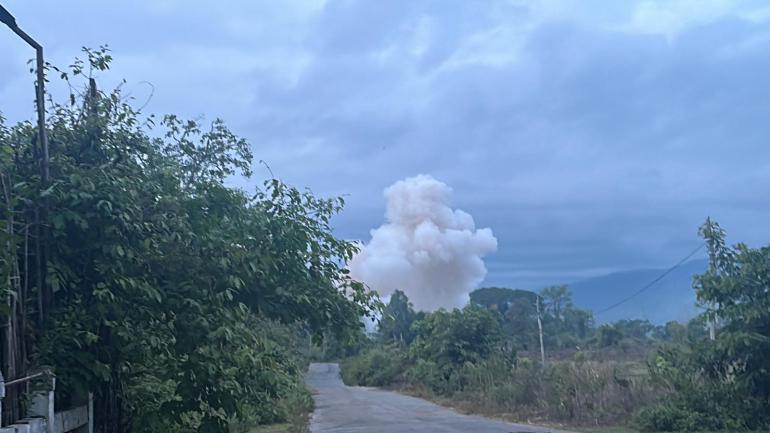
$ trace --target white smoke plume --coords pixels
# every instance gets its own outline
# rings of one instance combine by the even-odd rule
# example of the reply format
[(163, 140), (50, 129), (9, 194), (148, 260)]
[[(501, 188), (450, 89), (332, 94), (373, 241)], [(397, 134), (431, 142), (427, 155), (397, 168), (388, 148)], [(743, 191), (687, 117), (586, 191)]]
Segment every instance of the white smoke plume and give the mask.
[(473, 218), (467, 213), (449, 208), (449, 199), (452, 192), (450, 187), (428, 175), (420, 175), (397, 182), (384, 190), (386, 202), (386, 223), (371, 231), (371, 239), (350, 262), (351, 276), (364, 283), (384, 297), (388, 296), (398, 289), (404, 291), (417, 309), (430, 311), (440, 308), (449, 308), (462, 306), (467, 302), (469, 293), (483, 280), (487, 271), (482, 259), (484, 255), (494, 252), (497, 248), (497, 241), (490, 228), (476, 229)]

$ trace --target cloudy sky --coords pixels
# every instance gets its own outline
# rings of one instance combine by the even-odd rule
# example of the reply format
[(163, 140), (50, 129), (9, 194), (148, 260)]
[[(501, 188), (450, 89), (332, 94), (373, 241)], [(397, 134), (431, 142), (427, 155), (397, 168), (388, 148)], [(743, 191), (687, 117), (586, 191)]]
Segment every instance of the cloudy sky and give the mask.
[[(121, 1), (4, 0), (21, 26), (45, 45), (49, 61), (66, 66), (82, 47), (109, 44), (115, 57), (113, 71), (102, 78), (103, 87), (127, 78), (126, 89), (142, 104), (155, 87), (145, 111), (211, 119), (222, 116), (236, 132), (252, 141), (257, 158), (267, 161), (277, 177), (324, 195), (346, 195), (349, 207), (336, 222), (336, 231), (346, 238), (369, 239), (369, 230), (382, 224), (384, 209), (382, 189), (400, 179), (425, 172), (454, 188), (453, 205), (473, 215), (479, 227), (492, 227), (500, 247), (488, 260), (487, 283), (532, 288), (622, 269), (670, 266), (698, 245), (697, 227), (710, 214), (727, 227), (731, 240), (758, 244), (770, 242), (770, 140), (770, 7), (765, 1), (679, 0), (658, 1), (478, 0), (337, 0), (200, 2), (187, 0)], [(11, 121), (33, 118), (31, 80), (25, 63), (33, 54), (8, 29), (0, 29), (0, 108)], [(242, 187), (259, 182), (236, 180)], [(256, 167), (259, 178), (268, 174)]]

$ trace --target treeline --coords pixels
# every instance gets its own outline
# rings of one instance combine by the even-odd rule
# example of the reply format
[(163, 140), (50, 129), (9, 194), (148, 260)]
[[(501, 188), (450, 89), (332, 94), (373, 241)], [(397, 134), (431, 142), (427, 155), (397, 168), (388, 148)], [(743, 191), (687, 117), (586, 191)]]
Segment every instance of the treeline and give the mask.
[[(404, 292), (396, 291), (384, 309), (376, 335), (359, 355), (345, 359), (342, 363), (343, 380), (349, 384), (399, 387), (429, 398), (450, 399), (454, 405), (475, 413), (511, 417), (516, 420), (593, 425), (599, 424), (614, 425), (620, 423), (639, 406), (649, 404), (662, 395), (662, 391), (653, 385), (643, 363), (639, 362), (659, 341), (652, 331), (655, 327), (644, 321), (627, 321), (595, 328), (590, 312), (576, 308), (572, 303), (569, 289), (565, 286), (546, 288), (539, 293), (501, 288), (484, 288), (471, 293), (469, 306), (451, 311), (415, 312)], [(540, 347), (540, 326), (547, 357), (546, 365), (541, 364)]]
[(538, 354), (540, 347), (540, 337), (542, 329), (543, 346), (547, 349), (550, 358), (559, 358), (583, 350), (603, 350), (612, 356), (624, 355), (629, 359), (647, 352), (651, 346), (664, 342), (683, 342), (690, 339), (698, 339), (704, 336), (703, 324), (697, 320), (682, 324), (676, 321), (671, 321), (663, 325), (656, 325), (641, 319), (626, 319), (597, 326), (591, 311), (574, 306), (571, 292), (567, 284), (543, 288), (539, 293), (524, 290), (494, 287), (477, 289), (470, 294), (470, 304), (490, 310), (500, 323), (504, 334), (519, 352), (529, 356)]
[[(383, 311), (376, 335), (359, 354), (342, 361), (342, 375), (347, 384), (400, 387), (430, 397), (452, 399), (453, 404), (474, 412), (514, 418), (521, 421), (543, 421), (598, 425), (630, 424), (647, 431), (760, 430), (770, 426), (770, 291), (770, 248), (751, 249), (742, 244), (730, 249), (725, 244), (723, 231), (710, 219), (701, 229), (712, 256), (713, 267), (705, 274), (695, 277), (694, 286), (705, 313), (684, 324), (673, 322), (657, 326), (642, 320), (625, 320), (596, 327), (591, 312), (574, 307), (567, 286), (548, 287), (539, 293), (501, 288), (484, 288), (471, 293), (469, 305), (461, 309), (428, 313), (414, 311), (404, 293), (396, 291)], [(540, 327), (546, 352), (545, 366), (540, 361)], [(709, 340), (708, 324), (716, 324), (715, 341)]]
[[(489, 312), (499, 326), (500, 339), (518, 356), (540, 360), (540, 336), (548, 359), (559, 359), (570, 356), (579, 351), (592, 351), (595, 358), (604, 355), (617, 359), (637, 360), (662, 343), (681, 343), (703, 339), (707, 334), (703, 318), (697, 318), (684, 324), (673, 320), (663, 325), (655, 325), (647, 320), (628, 319), (600, 325), (596, 324), (591, 311), (579, 308), (574, 305), (571, 291), (566, 284), (546, 288), (537, 293), (525, 290), (496, 287), (481, 288), (470, 293), (469, 307), (475, 307)], [(419, 311), (414, 311), (405, 293), (397, 290), (384, 308), (374, 339), (381, 344), (395, 344), (407, 347), (418, 335), (419, 323), (432, 315)]]
[[(300, 380), (311, 339), (334, 334), (339, 342), (360, 331), (362, 318), (374, 307), (374, 298), (348, 277), (343, 265), (356, 250), (353, 244), (333, 237), (329, 219), (342, 208), (343, 199), (322, 199), (273, 179), (251, 193), (225, 185), (233, 174), (251, 175), (252, 148), (217, 119), (207, 124), (170, 115), (159, 118), (140, 114), (120, 88), (107, 92), (97, 89), (94, 74), (107, 70), (112, 60), (107, 49), (85, 50), (88, 58), (63, 71), (48, 65), (49, 76), (55, 73), (73, 90), (64, 103), (49, 101), (47, 126), (50, 143), (50, 184), (41, 183), (39, 138), (30, 122), (7, 126), (0, 117), (0, 278), (3, 292), (2, 368), (6, 380), (22, 376), (41, 366), (50, 366), (56, 375), (57, 405), (62, 408), (78, 402), (90, 391), (95, 393), (97, 430), (103, 432), (225, 432), (236, 424), (273, 422), (290, 417), (287, 401), (311, 403)], [(25, 398), (14, 393), (4, 400), (5, 421), (24, 413)]]

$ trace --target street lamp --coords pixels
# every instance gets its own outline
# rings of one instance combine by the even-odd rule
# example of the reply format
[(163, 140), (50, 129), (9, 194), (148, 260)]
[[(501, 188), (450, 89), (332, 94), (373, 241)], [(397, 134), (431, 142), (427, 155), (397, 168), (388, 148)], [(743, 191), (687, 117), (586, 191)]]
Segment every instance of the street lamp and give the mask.
[(14, 17), (0, 4), (0, 22), (6, 25), (33, 48), (36, 50), (36, 71), (37, 75), (36, 86), (36, 104), (38, 119), (38, 133), (41, 152), (41, 181), (43, 188), (47, 187), (49, 180), (49, 165), (48, 140), (45, 128), (45, 112), (44, 99), (45, 93), (44, 89), (45, 79), (45, 75), (43, 55), (43, 47), (25, 32), (19, 28)]
[[(0, 4), (0, 22), (6, 25), (33, 48), (36, 52), (36, 98), (38, 137), (38, 141), (40, 152), (40, 192), (45, 191), (49, 184), (49, 151), (45, 120), (45, 66), (43, 58), (43, 47), (17, 26), (15, 18)], [(48, 291), (46, 280), (48, 258), (47, 249), (44, 245), (48, 237), (48, 197), (43, 197), (40, 212), (35, 212), (37, 235), (35, 240), (38, 259), (37, 269), (38, 295), (41, 308), (39, 312), (41, 320), (45, 318), (46, 307), (50, 308), (49, 304), (52, 294), (46, 295)]]

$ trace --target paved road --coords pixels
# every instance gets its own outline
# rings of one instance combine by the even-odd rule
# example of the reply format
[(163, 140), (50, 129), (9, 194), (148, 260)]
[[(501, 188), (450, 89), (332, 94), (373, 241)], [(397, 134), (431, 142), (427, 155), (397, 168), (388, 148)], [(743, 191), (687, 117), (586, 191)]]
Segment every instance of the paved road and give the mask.
[(314, 391), (315, 409), (311, 422), (311, 433), (524, 433), (564, 433), (546, 428), (495, 421), (475, 416), (462, 415), (424, 400), (373, 388), (344, 386), (339, 376), (339, 368), (337, 364), (311, 364), (306, 382)]

